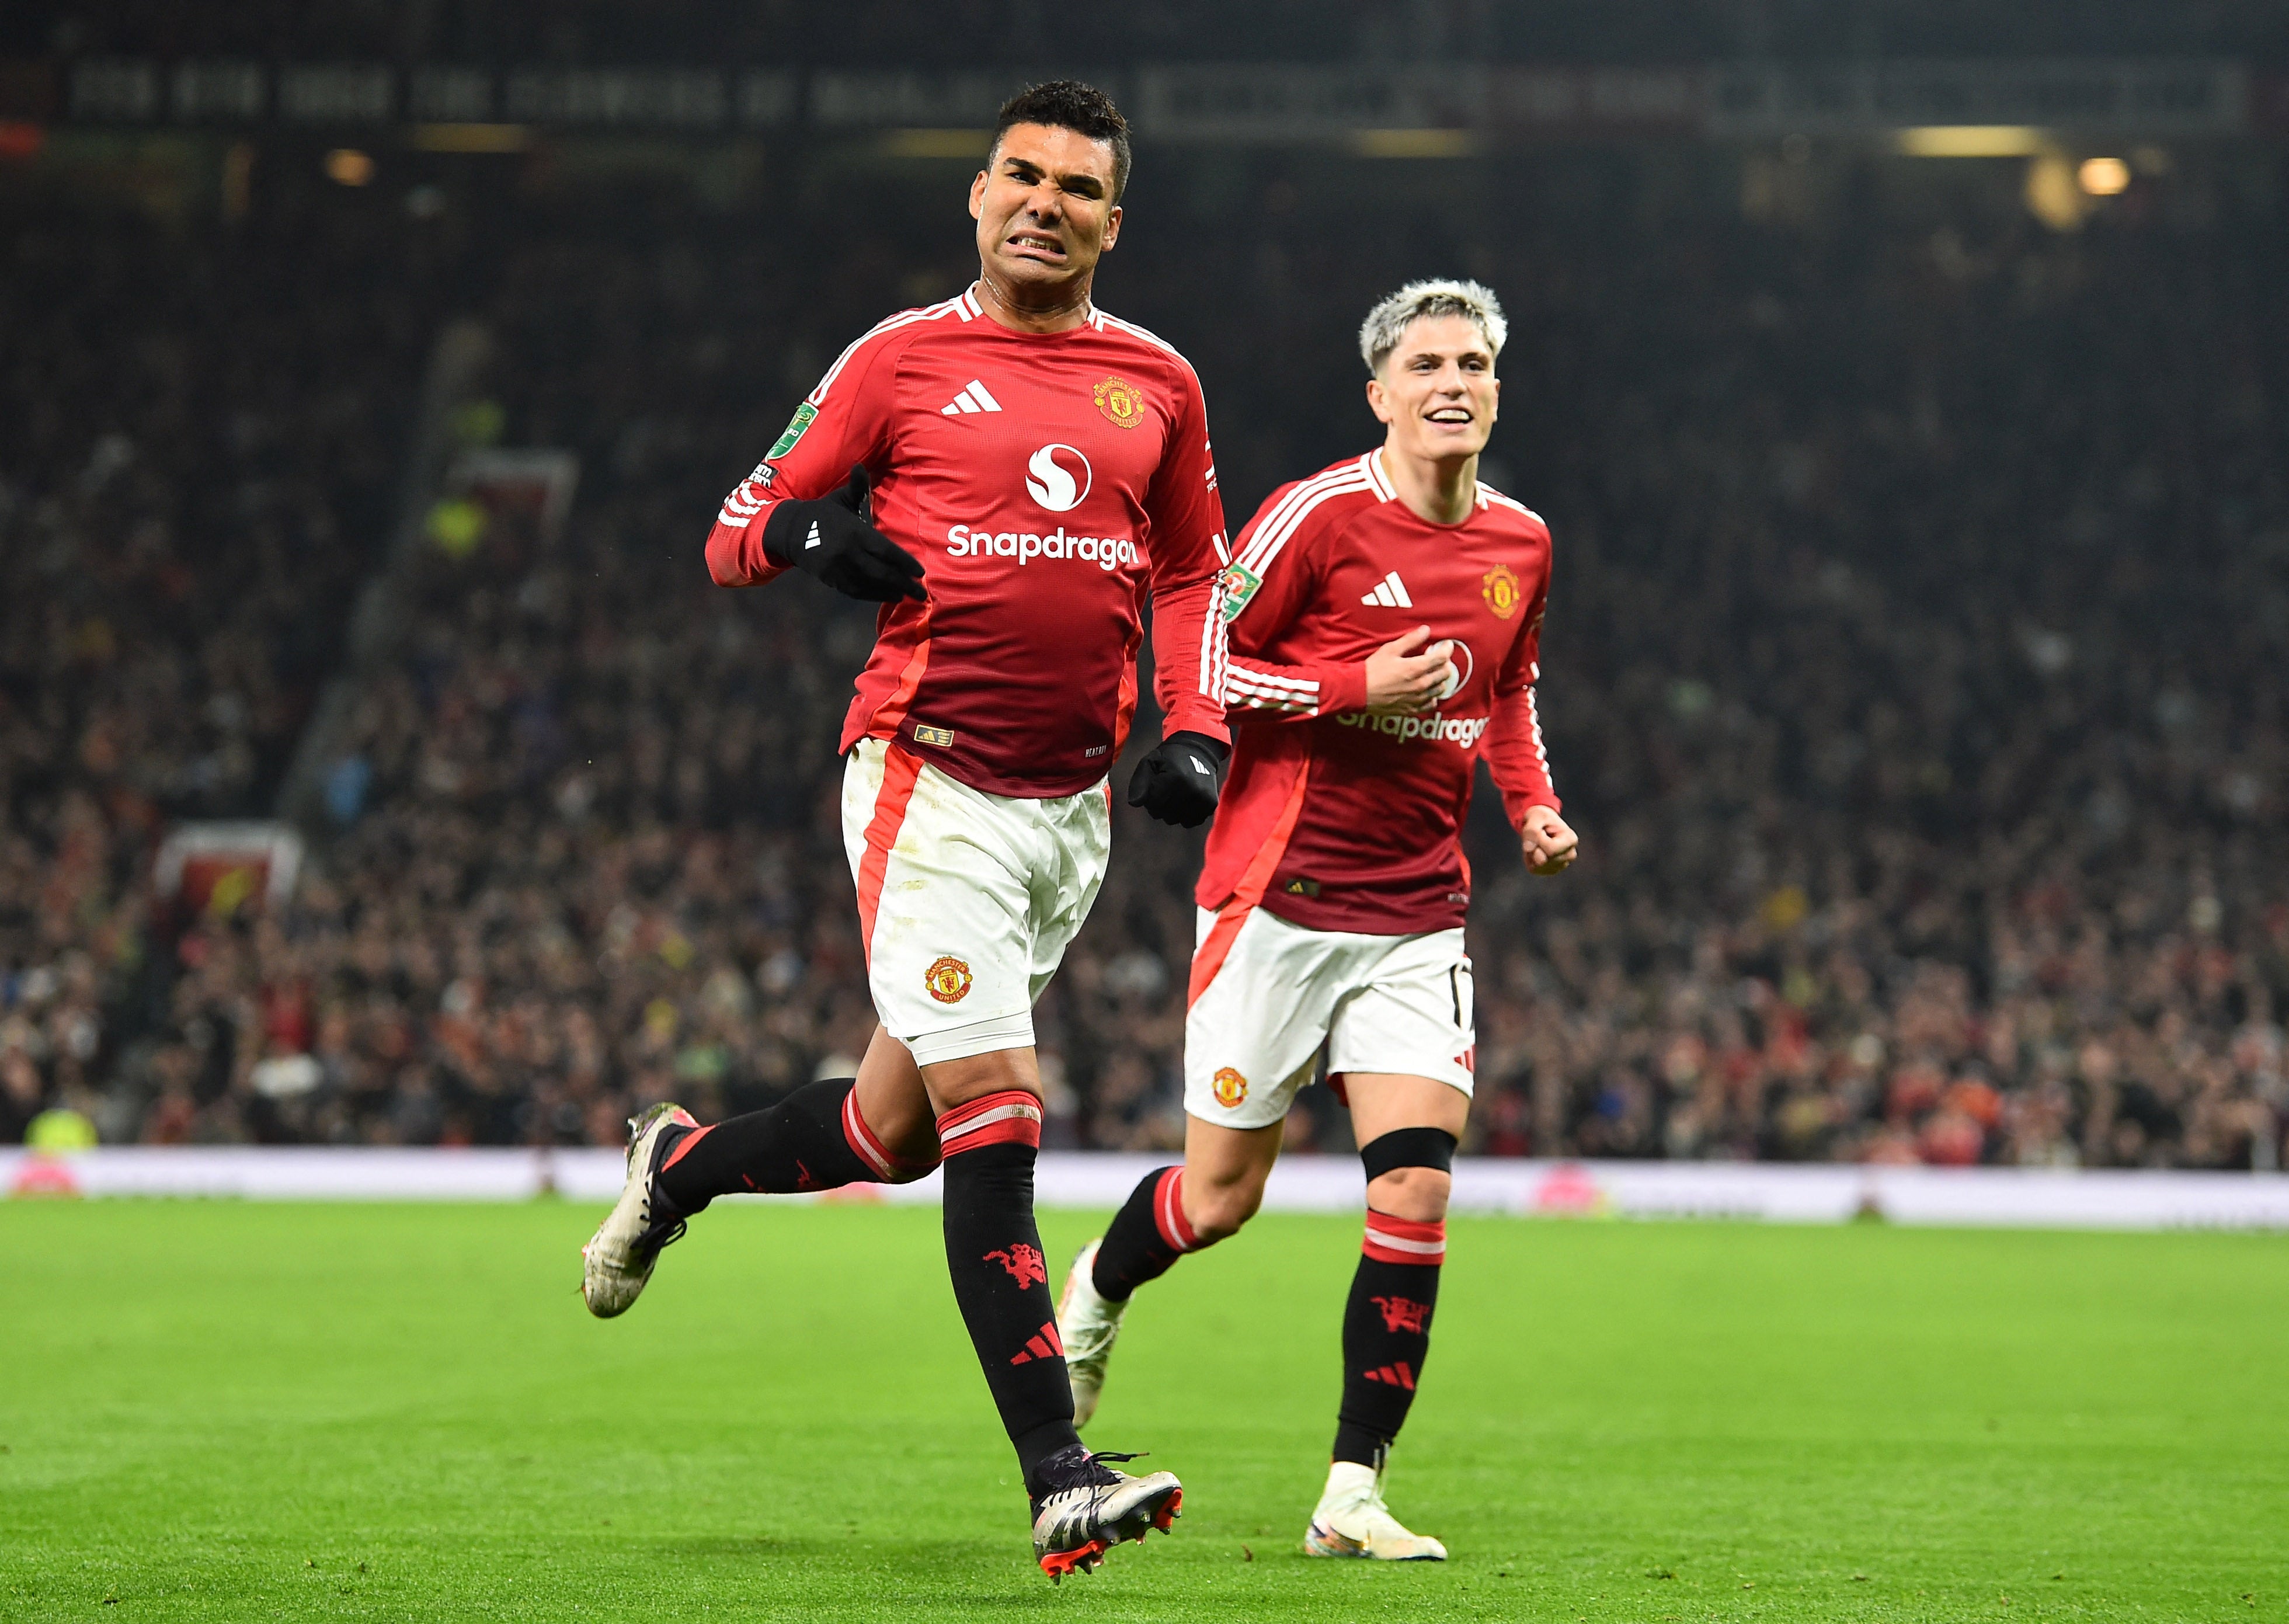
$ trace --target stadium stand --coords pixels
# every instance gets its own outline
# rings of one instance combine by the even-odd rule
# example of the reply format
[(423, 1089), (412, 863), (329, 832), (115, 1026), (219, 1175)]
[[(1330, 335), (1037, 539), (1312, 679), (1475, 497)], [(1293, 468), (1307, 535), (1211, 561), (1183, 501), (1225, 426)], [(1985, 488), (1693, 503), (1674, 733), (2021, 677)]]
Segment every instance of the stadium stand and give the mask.
[[(1510, 1153), (2272, 1167), (2289, 1114), (2280, 1023), (2289, 991), (2289, 735), (2276, 679), (2289, 638), (2289, 420), (2278, 177), (2220, 159), (2139, 186), (2078, 234), (2048, 232), (2019, 209), (2010, 175), (1936, 192), (1897, 165), (1826, 161), (1748, 186), (1738, 156), (1583, 152), (1402, 174), (1331, 159), (1159, 156), (1143, 170), (1104, 302), (1179, 343), (1203, 371), (1234, 524), (1271, 488), (1367, 442), (1349, 333), (1371, 299), (1409, 275), (1457, 268), (1495, 282), (1512, 308), (1506, 417), (1488, 478), (1551, 519), (1559, 556), (1543, 684), (1551, 760), (1588, 855), (1563, 881), (1526, 880), (1498, 819), (1472, 825), (1480, 1095), (1472, 1149)], [(518, 179), (449, 184), (426, 224), (348, 191), (285, 195), (237, 226), (8, 195), (7, 311), (68, 310), (9, 358), (0, 500), (5, 879), (0, 879), (0, 1129), (76, 1101), (116, 1139), (614, 1142), (633, 1104), (673, 1095), (706, 1115), (849, 1067), (870, 1022), (833, 809), (833, 738), (868, 622), (803, 582), (740, 595), (711, 589), (698, 560), (709, 514), (838, 347), (882, 313), (961, 285), (960, 215), (921, 181), (898, 180), (857, 227), (835, 205), (852, 172), (772, 177), (735, 212), (671, 179), (571, 179), (535, 163)], [(363, 574), (377, 567), (424, 347), (446, 315), (474, 308), (494, 340), (470, 437), (576, 451), (582, 484), (564, 534), (441, 532), (405, 566), (415, 615), (395, 653), (361, 680), (333, 752), (317, 854), (291, 907), (172, 925), (148, 896), (148, 851), (167, 818), (267, 808)], [(1056, 1143), (1139, 1149), (1172, 1143), (1194, 842), (1124, 814), (1111, 883), (1041, 1014)], [(1339, 1121), (1304, 1115), (1296, 1135), (1334, 1149)]]
[(150, 851), (168, 820), (267, 811), (355, 587), (366, 569), (374, 512), (394, 478), (411, 372), (432, 319), (408, 299), (404, 256), (374, 245), (370, 215), (327, 197), (307, 211), (283, 187), (268, 219), (228, 231), (120, 200), (69, 200), (28, 188), (11, 191), (0, 324), (7, 330), (6, 446), (0, 466), (0, 1132), (13, 1141), (43, 1103), (82, 1102), (108, 1131), (132, 1137), (137, 1117), (95, 1097), (171, 979), (152, 951), (166, 931), (150, 891)]

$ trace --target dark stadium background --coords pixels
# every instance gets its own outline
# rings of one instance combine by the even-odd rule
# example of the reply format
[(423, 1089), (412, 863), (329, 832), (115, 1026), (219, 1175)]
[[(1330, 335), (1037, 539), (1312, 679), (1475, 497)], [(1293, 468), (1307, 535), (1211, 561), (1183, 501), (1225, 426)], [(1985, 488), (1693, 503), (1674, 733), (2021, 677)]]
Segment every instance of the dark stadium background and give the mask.
[[(1481, 1086), (1470, 1149), (1513, 1154), (2277, 1168), (2289, 1109), (2281, 1023), (2289, 991), (2289, 276), (2284, 274), (2289, 10), (2278, 4), (1364, 4), (1085, 8), (982, 0), (961, 5), (14, 5), (0, 17), (0, 1141), (92, 1123), (107, 1142), (617, 1142), (631, 1108), (671, 1095), (709, 1117), (847, 1067), (871, 1023), (834, 816), (834, 738), (867, 617), (802, 582), (746, 595), (710, 588), (699, 554), (710, 515), (841, 346), (890, 309), (953, 292), (975, 269), (961, 197), (995, 100), (1048, 72), (1100, 73), (1135, 113), (1150, 74), (1201, 87), (1198, 123), (1142, 117), (1125, 235), (1098, 283), (1102, 304), (1174, 341), (1200, 368), (1233, 526), (1275, 485), (1372, 442), (1352, 332), (1374, 298), (1416, 275), (1485, 278), (1513, 321), (1489, 480), (1546, 515), (1558, 549), (1541, 697), (1555, 775), (1588, 855), (1562, 881), (1530, 882), (1486, 799), (1472, 825)], [(1054, 1145), (1143, 1149), (1177, 1143), (1176, 1063), (1195, 842), (1122, 811), (1111, 882), (1040, 1015)], [(211, 820), (281, 820), (307, 841), (291, 899), (226, 882), (187, 907), (159, 859), (170, 835)], [(1473, 74), (1576, 97), (1555, 114), (1384, 123)], [(578, 486), (560, 530), (501, 496), (500, 450), (570, 452)], [(2059, 115), (1970, 124), (1927, 107), (1987, 93)], [(1910, 155), (1926, 124), (1986, 130), (1966, 156)], [(1343, 1148), (1341, 1118), (1312, 1119), (1291, 1142)], [(1261, 91), (1311, 68), (1327, 100)]]

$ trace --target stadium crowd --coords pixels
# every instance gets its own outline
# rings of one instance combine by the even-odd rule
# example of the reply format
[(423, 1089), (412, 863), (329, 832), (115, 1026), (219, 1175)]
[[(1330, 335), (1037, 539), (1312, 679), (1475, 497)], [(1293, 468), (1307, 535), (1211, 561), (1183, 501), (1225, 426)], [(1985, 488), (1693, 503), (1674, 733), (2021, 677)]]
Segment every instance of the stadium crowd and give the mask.
[(12, 1142), (44, 1103), (80, 1104), (115, 1135), (134, 1136), (140, 1103), (106, 1088), (124, 1060), (122, 1030), (143, 1026), (171, 980), (150, 880), (156, 840), (172, 819), (265, 815), (309, 709), (392, 484), (427, 318), (404, 293), (403, 257), (384, 277), (370, 218), (323, 197), (307, 209), (283, 188), (269, 218), (227, 230), (182, 214), (164, 175), (140, 202), (68, 200), (22, 187), (8, 195), (0, 289), (4, 448), (0, 448), (0, 1133)]
[[(2289, 991), (2289, 732), (2277, 680), (2289, 639), (2289, 332), (2274, 223), (2204, 219), (2184, 188), (2141, 187), (2081, 234), (2054, 235), (2006, 209), (1932, 209), (1847, 177), (1848, 233), (1678, 203), (1615, 156), (1500, 171), (1502, 199), (1299, 168), (1230, 189), (1140, 187), (1104, 300), (1176, 341), (1201, 368), (1232, 509), (1371, 441), (1348, 335), (1371, 299), (1410, 275), (1456, 268), (1492, 281), (1511, 306), (1505, 418), (1487, 475), (1550, 518), (1559, 553), (1541, 700), (1552, 763), (1586, 857), (1559, 881), (1529, 880), (1489, 807), (1473, 824), (1479, 1150), (1510, 1153), (2274, 1167), (2289, 1114), (2280, 1025)], [(501, 208), (456, 272), (496, 343), (484, 390), (510, 442), (576, 450), (582, 484), (561, 536), (500, 514), (477, 536), (447, 524), (406, 569), (415, 611), (399, 652), (362, 680), (331, 758), (320, 848), (291, 906), (161, 928), (143, 875), (162, 820), (264, 805), (379, 536), (433, 299), (415, 275), (385, 295), (390, 244), (340, 267), (231, 283), (227, 244), (187, 234), (214, 296), (155, 275), (131, 228), (12, 228), (4, 299), (61, 299), (78, 314), (10, 362), (5, 410), (44, 426), (0, 464), (0, 771), (8, 822), (0, 858), (0, 1127), (76, 1098), (118, 1139), (616, 1142), (634, 1105), (672, 1095), (709, 1116), (849, 1068), (872, 1024), (835, 811), (834, 734), (871, 631), (865, 614), (800, 581), (739, 595), (710, 588), (698, 558), (710, 513), (840, 346), (883, 313), (962, 284), (961, 216), (869, 225), (824, 277), (802, 231), (735, 230), (665, 194), (631, 194), (603, 217), (559, 195)], [(1139, 1149), (1177, 1142), (1176, 1069), (1197, 841), (1121, 812), (1112, 880), (1040, 1013), (1052, 1143)], [(1252, 223), (1224, 298), (1192, 297), (1200, 234)], [(1345, 1128), (1312, 1105), (1290, 1124), (1295, 1140), (1337, 1149)], [(1362, 241), (1334, 196), (1407, 227)]]

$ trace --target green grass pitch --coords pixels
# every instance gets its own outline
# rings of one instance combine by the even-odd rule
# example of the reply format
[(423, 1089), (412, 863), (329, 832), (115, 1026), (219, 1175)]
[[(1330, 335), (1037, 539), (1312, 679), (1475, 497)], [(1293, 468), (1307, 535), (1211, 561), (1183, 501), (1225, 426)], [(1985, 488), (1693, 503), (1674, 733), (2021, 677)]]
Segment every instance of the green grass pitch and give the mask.
[[(0, 1206), (0, 1611), (10, 1620), (1079, 1618), (1096, 1620), (1938, 1620), (2289, 1619), (2289, 1238), (1472, 1221), (1456, 1223), (1429, 1373), (1390, 1483), (1400, 1515), (1449, 1542), (1452, 1563), (1383, 1567), (1304, 1559), (1297, 1543), (1323, 1471), (1337, 1382), (1336, 1320), (1356, 1249), (1356, 1220), (1271, 1216), (1139, 1297), (1091, 1441), (1152, 1453), (1188, 1484), (1178, 1528), (1055, 1590), (1031, 1564), (1020, 1489), (950, 1299), (934, 1210), (746, 1205), (707, 1214), (625, 1319), (593, 1322), (575, 1294), (589, 1207), (17, 1203)], [(1057, 1270), (1100, 1220), (1053, 1212), (1044, 1225)]]

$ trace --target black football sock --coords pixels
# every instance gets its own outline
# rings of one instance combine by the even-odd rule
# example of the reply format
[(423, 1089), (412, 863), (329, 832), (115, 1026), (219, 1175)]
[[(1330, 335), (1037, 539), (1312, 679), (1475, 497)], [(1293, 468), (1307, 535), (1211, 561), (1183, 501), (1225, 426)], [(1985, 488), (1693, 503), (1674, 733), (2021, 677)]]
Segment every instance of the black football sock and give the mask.
[(1369, 1208), (1361, 1256), (1347, 1302), (1342, 1336), (1345, 1375), (1332, 1459), (1376, 1467), (1406, 1420), (1423, 1369), (1445, 1248), (1445, 1223), (1399, 1220)]
[(1024, 1091), (1008, 1090), (984, 1096), (943, 1114), (937, 1124), (945, 1155), (944, 1232), (953, 1288), (1003, 1423), (1017, 1451), (1029, 1497), (1041, 1497), (1041, 1464), (1078, 1443), (1066, 1365), (1033, 1208), (1033, 1176), (1041, 1126), (1040, 1103)]
[(833, 1079), (805, 1085), (772, 1107), (685, 1132), (669, 1149), (657, 1180), (661, 1192), (682, 1214), (697, 1214), (718, 1195), (745, 1192), (782, 1193), (827, 1190), (858, 1182), (902, 1182), (927, 1170), (896, 1162), (867, 1127), (857, 1109), (854, 1079)]
[(1212, 1243), (1200, 1241), (1184, 1218), (1182, 1202), (1184, 1168), (1172, 1166), (1153, 1170), (1140, 1182), (1108, 1227), (1094, 1261), (1092, 1281), (1100, 1295), (1111, 1302), (1126, 1302), (1137, 1287), (1164, 1274), (1182, 1254)]

